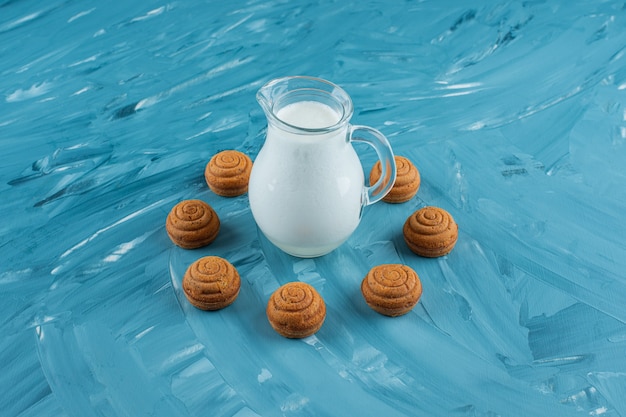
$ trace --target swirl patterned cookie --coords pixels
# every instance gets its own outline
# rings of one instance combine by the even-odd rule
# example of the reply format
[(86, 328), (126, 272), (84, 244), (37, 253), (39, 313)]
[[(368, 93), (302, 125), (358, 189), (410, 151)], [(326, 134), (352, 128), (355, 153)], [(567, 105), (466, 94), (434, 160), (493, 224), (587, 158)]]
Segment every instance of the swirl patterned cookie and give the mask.
[(225, 150), (214, 155), (206, 166), (205, 171), (205, 179), (210, 189), (216, 194), (227, 197), (232, 197), (244, 194), (248, 191), (248, 187), (249, 179), (252, 167), (252, 160), (245, 154), (235, 150)]
[(405, 241), (410, 249), (415, 253), (421, 256), (428, 257), (438, 257), (448, 254), (456, 244), (458, 236), (458, 226), (450, 214), (446, 211), (437, 207), (428, 206), (414, 212), (406, 221), (403, 228), (403, 233)]
[(326, 316), (326, 307), (322, 298), (316, 290), (309, 284), (302, 282), (292, 282), (284, 285), (277, 289), (271, 296), (267, 304), (266, 313), (269, 321), (273, 329), (282, 336), (289, 338), (302, 338), (307, 337), (315, 333), (321, 328)]
[(221, 309), (233, 303), (239, 294), (241, 284), (240, 277), (234, 266), (225, 259), (215, 256), (208, 256), (199, 259), (189, 266), (183, 278), (182, 285), (185, 295), (189, 302), (196, 307), (203, 310), (216, 310)]
[[(382, 200), (389, 203), (402, 203), (410, 200), (418, 191), (421, 182), (421, 178), (418, 170), (408, 158), (396, 155), (394, 158), (396, 165), (396, 179), (393, 186), (386, 196)], [(380, 160), (374, 166), (370, 172), (369, 180), (370, 184), (374, 184), (380, 178), (381, 172)]]
[(408, 266), (399, 264), (385, 264), (374, 267), (370, 270), (363, 280), (361, 286), (361, 292), (366, 302), (372, 309), (381, 314), (393, 317), (399, 316), (408, 313), (417, 303), (422, 293), (422, 285), (416, 272)]
[(210, 205), (200, 200), (184, 200), (174, 206), (168, 215), (166, 221), (166, 230), (168, 235), (174, 244), (186, 249), (192, 249), (202, 247), (207, 245), (214, 241), (218, 234), (220, 227), (220, 221), (217, 214)]

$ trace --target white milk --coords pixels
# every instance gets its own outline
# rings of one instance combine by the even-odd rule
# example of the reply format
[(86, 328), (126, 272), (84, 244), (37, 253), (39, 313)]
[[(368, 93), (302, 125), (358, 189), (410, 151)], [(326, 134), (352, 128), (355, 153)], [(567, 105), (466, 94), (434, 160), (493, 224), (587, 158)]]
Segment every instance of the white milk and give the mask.
[[(348, 124), (330, 133), (307, 133), (286, 131), (270, 120), (265, 143), (254, 162), (250, 179), (248, 196), (252, 213), (259, 227), (266, 237), (285, 252), (302, 257), (320, 256), (333, 250), (349, 237), (359, 224), (363, 198), (364, 184), (363, 169), (356, 153), (348, 140)], [(315, 101), (303, 101), (288, 105), (277, 112), (277, 117), (290, 125), (305, 128), (320, 128), (333, 126), (341, 119), (341, 115), (328, 106)]]
[(334, 125), (341, 119), (341, 115), (330, 107), (321, 103), (312, 101), (303, 101), (290, 104), (278, 110), (277, 117), (285, 123), (302, 128), (326, 128)]

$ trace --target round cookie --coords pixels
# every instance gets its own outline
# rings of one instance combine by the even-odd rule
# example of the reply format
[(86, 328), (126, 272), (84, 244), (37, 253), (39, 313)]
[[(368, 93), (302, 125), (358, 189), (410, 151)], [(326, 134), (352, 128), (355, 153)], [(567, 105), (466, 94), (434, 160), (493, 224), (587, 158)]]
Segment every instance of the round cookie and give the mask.
[(174, 244), (186, 249), (193, 249), (208, 245), (216, 238), (220, 228), (220, 221), (217, 214), (210, 205), (200, 200), (184, 200), (174, 206), (168, 215), (166, 221), (166, 230), (168, 235)]
[(191, 304), (200, 309), (205, 310), (217, 310), (225, 307), (233, 303), (239, 294), (241, 282), (238, 272), (233, 265), (224, 259), (216, 256), (208, 256), (199, 259), (189, 266), (182, 280), (182, 287), (186, 297)]
[(274, 330), (281, 335), (288, 338), (302, 338), (310, 336), (320, 329), (325, 319), (326, 313), (326, 307), (322, 298), (316, 290), (309, 284), (302, 282), (292, 282), (284, 285), (277, 289), (271, 296), (267, 304), (266, 313), (269, 321)]
[(385, 264), (374, 267), (370, 270), (361, 283), (361, 292), (366, 302), (372, 309), (381, 314), (388, 316), (395, 317), (408, 313), (417, 303), (422, 293), (422, 286), (418, 276), (413, 269), (405, 265), (397, 264)]
[[(402, 203), (411, 199), (417, 192), (420, 186), (421, 178), (418, 170), (408, 158), (396, 155), (394, 157), (396, 165), (396, 179), (393, 186), (386, 196), (382, 200), (389, 203)], [(369, 178), (370, 185), (376, 183), (380, 177), (381, 173), (381, 164), (379, 160), (371, 170)]]
[(227, 197), (232, 197), (244, 194), (248, 191), (248, 187), (249, 179), (252, 167), (252, 160), (245, 154), (235, 150), (225, 150), (214, 155), (205, 167), (205, 179), (210, 189), (216, 194)]
[(429, 206), (415, 211), (406, 221), (403, 228), (403, 232), (404, 238), (409, 248), (415, 253), (421, 256), (428, 257), (439, 257), (447, 254), (452, 250), (456, 243), (458, 236), (458, 226), (450, 214), (441, 208)]

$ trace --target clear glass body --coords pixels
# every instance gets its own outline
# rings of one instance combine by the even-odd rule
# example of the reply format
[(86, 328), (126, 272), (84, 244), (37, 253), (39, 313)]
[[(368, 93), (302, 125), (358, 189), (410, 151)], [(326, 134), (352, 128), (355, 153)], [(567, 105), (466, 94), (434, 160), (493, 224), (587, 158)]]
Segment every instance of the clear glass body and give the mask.
[[(248, 194), (252, 214), (262, 233), (276, 246), (289, 254), (300, 257), (317, 257), (332, 251), (340, 245), (352, 234), (359, 224), (363, 207), (374, 201), (370, 197), (373, 187), (365, 187), (362, 165), (351, 143), (353, 133), (356, 129), (348, 123), (352, 113), (352, 102), (344, 91), (326, 81), (305, 77), (292, 77), (271, 82), (259, 91), (258, 98), (268, 117), (267, 138), (254, 162), (250, 178)], [(386, 181), (391, 183), (381, 187), (379, 183), (376, 192), (384, 196), (395, 180), (395, 164), (392, 179), (388, 173)], [(393, 163), (390, 145), (385, 145)]]

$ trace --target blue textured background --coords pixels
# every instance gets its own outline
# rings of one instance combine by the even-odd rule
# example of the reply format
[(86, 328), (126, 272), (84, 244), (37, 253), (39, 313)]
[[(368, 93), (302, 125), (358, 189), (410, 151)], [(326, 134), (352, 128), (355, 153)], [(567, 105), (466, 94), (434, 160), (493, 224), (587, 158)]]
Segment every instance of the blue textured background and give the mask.
[[(0, 219), (0, 415), (5, 416), (466, 416), (626, 416), (626, 169), (626, 4), (622, 1), (407, 1), (122, 1), (0, 0)], [(239, 149), (254, 158), (263, 143), (265, 118), (253, 95), (269, 78), (299, 74), (320, 76), (345, 87), (355, 104), (354, 122), (378, 128), (388, 136), (396, 153), (411, 158), (423, 175), (419, 196), (402, 205), (377, 204), (367, 208), (359, 229), (339, 250), (321, 258), (306, 261), (282, 254), (257, 233), (245, 196), (227, 200), (210, 193), (203, 179), (204, 164), (220, 149)], [(328, 304), (327, 322), (316, 336), (297, 341), (280, 338), (267, 324), (263, 309), (272, 290), (292, 279), (312, 283)], [(242, 292), (234, 305), (214, 314), (191, 309), (180, 293), (180, 277), (188, 263), (208, 253), (227, 257), (242, 274)], [(374, 264), (406, 262), (420, 274), (425, 293), (412, 313), (394, 320), (376, 314), (364, 304), (357, 285)], [(413, 255), (402, 241), (401, 226), (408, 215), (425, 204), (447, 209), (461, 226), (457, 248), (445, 258), (427, 260)], [(201, 197), (219, 213), (223, 229), (213, 245), (193, 252), (174, 249), (164, 230), (164, 218), (176, 201)], [(366, 172), (374, 161), (371, 151), (359, 149)]]

